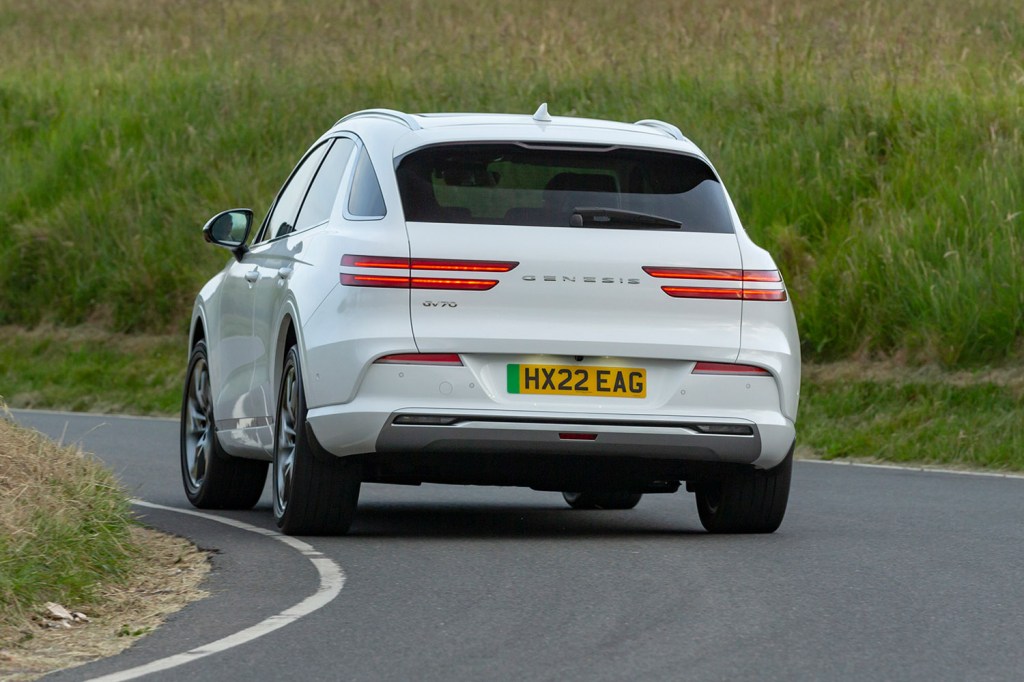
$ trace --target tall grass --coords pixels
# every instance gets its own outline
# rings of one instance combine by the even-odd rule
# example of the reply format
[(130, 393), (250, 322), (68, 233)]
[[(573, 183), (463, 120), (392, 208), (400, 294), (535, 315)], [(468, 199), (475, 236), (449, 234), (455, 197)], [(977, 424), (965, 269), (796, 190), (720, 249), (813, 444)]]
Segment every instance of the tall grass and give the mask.
[(244, 204), (264, 211), (291, 166), (314, 138), (344, 113), (374, 105), (409, 110), (531, 111), (547, 100), (553, 113), (630, 120), (655, 116), (678, 123), (715, 161), (753, 238), (776, 254), (794, 297), (807, 356), (819, 359), (887, 353), (956, 367), (1019, 358), (1024, 350), (1024, 141), (1024, 6), (1012, 0), (910, 0), (904, 3), (865, 3), (859, 0), (699, 2), (469, 2), (452, 0), (277, 3), (85, 0), (76, 3), (0, 1), (0, 293), (0, 324), (99, 323), (114, 331), (180, 332), (196, 290), (225, 260), (198, 239), (198, 226), (218, 209)]
[(5, 407), (0, 402), (0, 605), (0, 637), (4, 645), (9, 645), (8, 636), (16, 636), (8, 629), (30, 609), (48, 600), (72, 604), (95, 598), (98, 585), (125, 579), (136, 566), (137, 551), (129, 532), (132, 523), (128, 502), (110, 472), (75, 448), (58, 446), (40, 434), (17, 426), (8, 420)]

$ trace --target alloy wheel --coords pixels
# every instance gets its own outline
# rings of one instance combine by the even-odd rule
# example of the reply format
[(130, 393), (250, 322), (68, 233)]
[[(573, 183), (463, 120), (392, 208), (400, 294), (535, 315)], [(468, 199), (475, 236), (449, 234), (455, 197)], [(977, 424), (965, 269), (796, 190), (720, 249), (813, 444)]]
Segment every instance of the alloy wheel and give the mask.
[(296, 429), (298, 405), (298, 385), (295, 364), (289, 364), (284, 375), (284, 387), (277, 428), (277, 438), (274, 467), (275, 484), (274, 491), (276, 512), (280, 517), (287, 507), (291, 486), (296, 447)]
[(205, 481), (207, 469), (210, 462), (213, 436), (212, 403), (211, 397), (208, 366), (204, 359), (200, 359), (194, 364), (190, 378), (186, 410), (185, 441), (185, 468), (189, 487), (192, 492), (198, 492)]

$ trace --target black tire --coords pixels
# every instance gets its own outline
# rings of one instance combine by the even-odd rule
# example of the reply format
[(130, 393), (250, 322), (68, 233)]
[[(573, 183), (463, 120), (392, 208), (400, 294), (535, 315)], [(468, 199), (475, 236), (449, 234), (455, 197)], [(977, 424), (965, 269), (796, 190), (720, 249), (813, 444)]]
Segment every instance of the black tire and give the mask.
[(791, 482), (793, 447), (781, 463), (769, 470), (751, 470), (720, 479), (701, 482), (695, 487), (697, 507), (702, 526), (710, 533), (772, 533), (780, 526), (786, 510)]
[(289, 535), (341, 535), (347, 532), (355, 515), (361, 484), (361, 467), (357, 457), (338, 458), (323, 451), (308, 433), (306, 424), (307, 412), (298, 350), (293, 345), (287, 352), (282, 373), (276, 419), (273, 476), (274, 517), (282, 532)]
[(625, 491), (608, 491), (592, 492), (562, 492), (563, 497), (568, 505), (574, 509), (587, 510), (601, 509), (606, 510), (627, 510), (635, 508), (642, 497), (641, 493)]
[(180, 459), (183, 484), (187, 498), (196, 508), (211, 509), (250, 509), (259, 501), (266, 480), (267, 462), (233, 457), (224, 451), (217, 437), (212, 397), (210, 386), (208, 353), (205, 342), (199, 341), (192, 350), (185, 381), (180, 424)]

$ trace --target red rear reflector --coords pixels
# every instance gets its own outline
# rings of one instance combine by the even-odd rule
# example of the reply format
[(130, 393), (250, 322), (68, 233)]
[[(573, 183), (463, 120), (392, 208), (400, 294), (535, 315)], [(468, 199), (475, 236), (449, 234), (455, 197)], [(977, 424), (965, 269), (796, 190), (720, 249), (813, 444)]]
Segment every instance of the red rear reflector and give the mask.
[(770, 376), (770, 372), (760, 367), (730, 363), (697, 362), (692, 370), (691, 374), (710, 374), (733, 375), (758, 376)]
[(559, 433), (559, 438), (563, 440), (574, 440), (595, 441), (597, 438), (597, 434), (593, 433)]
[[(661, 289), (670, 296), (680, 298), (700, 298), (767, 301), (786, 301), (787, 295), (778, 270), (755, 270), (643, 266), (643, 270), (652, 277), (661, 278), (704, 280), (739, 283), (742, 288), (732, 288), (716, 286), (695, 287), (687, 286), (665, 286)], [(748, 282), (777, 284), (778, 288), (749, 288), (743, 285)]]
[[(428, 270), (446, 272), (489, 273), (507, 272), (518, 266), (518, 262), (500, 261), (433, 259), (412, 259), (396, 257), (345, 255), (341, 260), (341, 265), (346, 267), (377, 268), (395, 270)], [(488, 290), (499, 284), (498, 280), (487, 280), (454, 278), (394, 276), (340, 273), (340, 283), (345, 286), (482, 291)]]
[(407, 364), (460, 366), (463, 364), (459, 355), (454, 353), (431, 353), (425, 354), (412, 353), (408, 354), (396, 354), (384, 356), (375, 360), (375, 364)]

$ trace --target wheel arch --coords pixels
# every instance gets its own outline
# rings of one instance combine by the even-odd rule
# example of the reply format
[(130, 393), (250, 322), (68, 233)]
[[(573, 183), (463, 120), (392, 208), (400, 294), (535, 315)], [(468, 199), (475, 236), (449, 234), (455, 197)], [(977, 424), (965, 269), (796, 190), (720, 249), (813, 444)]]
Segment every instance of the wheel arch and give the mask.
[(280, 378), (284, 368), (285, 358), (288, 349), (293, 345), (297, 346), (301, 363), (304, 359), (303, 347), (300, 343), (299, 328), (295, 320), (294, 310), (288, 309), (279, 322), (274, 352), (273, 383), (275, 394), (280, 391)]
[(206, 337), (205, 324), (201, 318), (197, 318), (190, 334), (189, 347), (190, 352), (200, 341), (205, 341)]
[(199, 341), (205, 341), (207, 336), (205, 315), (201, 307), (197, 306), (194, 310), (190, 327), (188, 349), (189, 355)]

